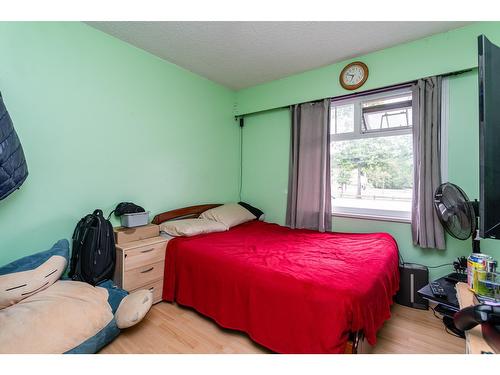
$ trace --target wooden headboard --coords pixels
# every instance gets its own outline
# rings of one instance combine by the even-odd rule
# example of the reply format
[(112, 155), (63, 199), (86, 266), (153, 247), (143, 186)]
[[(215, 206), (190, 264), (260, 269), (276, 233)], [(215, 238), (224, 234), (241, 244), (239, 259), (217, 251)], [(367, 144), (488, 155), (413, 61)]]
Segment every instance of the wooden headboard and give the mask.
[(223, 204), (206, 204), (202, 205), (198, 205), (181, 208), (169, 211), (156, 215), (153, 219), (152, 223), (158, 225), (166, 221), (170, 220), (184, 218), (182, 219), (193, 218), (197, 218), (203, 212), (208, 210), (222, 205)]

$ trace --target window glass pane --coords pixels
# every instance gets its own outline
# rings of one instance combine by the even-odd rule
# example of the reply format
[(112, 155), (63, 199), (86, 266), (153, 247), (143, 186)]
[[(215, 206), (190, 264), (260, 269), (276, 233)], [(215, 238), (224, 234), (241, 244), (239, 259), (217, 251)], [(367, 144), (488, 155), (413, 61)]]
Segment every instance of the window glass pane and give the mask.
[(332, 106), (331, 113), (331, 133), (336, 134), (349, 133), (354, 131), (354, 104), (348, 104), (346, 105)]
[(363, 108), (367, 108), (383, 104), (388, 104), (404, 102), (410, 100), (412, 100), (412, 94), (410, 93), (406, 93), (408, 94), (404, 94), (397, 96), (393, 96), (382, 98), (372, 100), (361, 103)]
[(410, 125), (411, 123), (410, 119), (412, 115), (411, 110), (411, 108), (399, 111), (391, 111), (387, 112), (387, 114), (386, 119), (388, 124), (388, 128), (401, 127), (406, 127)]
[(397, 96), (393, 96), (371, 100), (362, 103), (363, 127), (363, 131), (370, 131), (391, 129), (412, 126), (412, 97), (410, 93)]
[(403, 108), (405, 109), (391, 110), (372, 113), (364, 113), (364, 124), (363, 128), (368, 131), (373, 130), (382, 130), (386, 129), (403, 127), (407, 127), (411, 126), (412, 114), (412, 108)]
[(332, 190), (332, 205), (335, 209), (340, 207), (390, 211), (399, 212), (410, 212), (412, 195), (413, 179), (413, 169), (412, 138), (411, 134), (340, 141), (331, 142)]

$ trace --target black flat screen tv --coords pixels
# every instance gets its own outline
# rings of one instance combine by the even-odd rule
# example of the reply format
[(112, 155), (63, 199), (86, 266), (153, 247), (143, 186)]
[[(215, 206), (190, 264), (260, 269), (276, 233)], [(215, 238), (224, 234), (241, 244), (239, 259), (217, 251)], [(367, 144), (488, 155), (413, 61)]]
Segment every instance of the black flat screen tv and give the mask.
[(481, 34), (478, 38), (478, 67), (479, 89), (479, 125), (480, 181), (479, 220), (479, 234), (481, 238), (489, 238), (500, 239), (500, 48), (490, 42), (485, 36)]

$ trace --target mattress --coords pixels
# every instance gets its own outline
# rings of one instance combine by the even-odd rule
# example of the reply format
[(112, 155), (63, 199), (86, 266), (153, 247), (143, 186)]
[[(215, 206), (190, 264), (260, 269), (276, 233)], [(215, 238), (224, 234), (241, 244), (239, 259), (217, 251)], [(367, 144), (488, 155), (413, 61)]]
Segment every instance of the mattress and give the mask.
[(167, 240), (171, 240), (172, 239), (176, 237), (172, 236), (169, 234), (163, 231), (160, 231), (160, 236), (167, 239)]
[(307, 230), (295, 230), (274, 224), (257, 221), (253, 221), (235, 227), (226, 232), (213, 233), (190, 237), (178, 237), (169, 241), (167, 248), (163, 294), (163, 299), (191, 307), (214, 320), (223, 327), (246, 332), (253, 340), (278, 353), (343, 353), (350, 333), (362, 330), (371, 346), (376, 343), (376, 332), (390, 315), (390, 305), (399, 285), (398, 252), (396, 241), (387, 233), (364, 234), (324, 233)]

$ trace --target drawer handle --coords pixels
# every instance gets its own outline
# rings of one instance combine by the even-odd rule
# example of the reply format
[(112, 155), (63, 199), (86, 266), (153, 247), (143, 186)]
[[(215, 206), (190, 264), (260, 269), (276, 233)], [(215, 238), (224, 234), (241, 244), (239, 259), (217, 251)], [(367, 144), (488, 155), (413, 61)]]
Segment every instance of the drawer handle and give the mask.
[(148, 269), (140, 272), (143, 273), (147, 273), (153, 270), (154, 268), (155, 267), (151, 267)]
[(149, 288), (149, 291), (154, 291), (154, 289), (156, 288), (153, 287)]
[(146, 253), (150, 252), (154, 250), (154, 248), (150, 248), (152, 249), (149, 249), (141, 251), (141, 253)]

